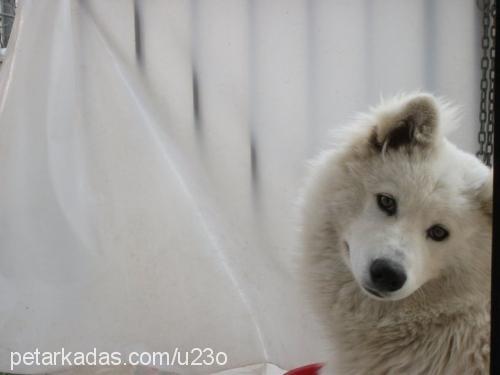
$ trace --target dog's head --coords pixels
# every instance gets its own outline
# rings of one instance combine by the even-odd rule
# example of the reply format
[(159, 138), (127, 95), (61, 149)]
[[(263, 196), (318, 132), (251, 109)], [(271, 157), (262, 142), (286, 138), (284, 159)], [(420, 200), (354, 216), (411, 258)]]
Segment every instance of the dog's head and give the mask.
[(488, 250), (491, 227), (492, 181), (491, 171), (473, 156), (459, 150), (445, 139), (442, 133), (443, 111), (439, 102), (431, 95), (418, 94), (398, 100), (375, 109), (369, 119), (368, 131), (351, 142), (341, 161), (344, 172), (344, 193), (334, 198), (337, 210), (333, 212), (342, 227), (340, 232), (344, 260), (363, 291), (374, 299), (397, 300), (411, 295), (429, 281), (451, 275), (467, 284), (471, 272), (486, 272), (485, 263), (489, 262)]

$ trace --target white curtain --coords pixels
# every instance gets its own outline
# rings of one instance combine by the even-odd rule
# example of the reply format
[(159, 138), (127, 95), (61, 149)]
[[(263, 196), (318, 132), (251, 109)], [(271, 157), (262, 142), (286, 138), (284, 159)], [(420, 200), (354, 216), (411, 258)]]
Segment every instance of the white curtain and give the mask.
[[(328, 132), (379, 101), (379, 96), (421, 89), (444, 95), (463, 107), (463, 125), (451, 138), (468, 151), (475, 151), (478, 126), (479, 46), (479, 15), (474, 1), (320, 0), (139, 0), (23, 0), (19, 5), (7, 57), (0, 70), (0, 370), (10, 370), (10, 351), (92, 351), (168, 351), (207, 347), (227, 353), (228, 363), (222, 367), (170, 368), (184, 374), (207, 373), (265, 361), (287, 369), (323, 359), (326, 346), (302, 297), (295, 270), (297, 240), (294, 207), (306, 169), (306, 160), (328, 144)], [(17, 372), (38, 373), (55, 368), (19, 366)]]

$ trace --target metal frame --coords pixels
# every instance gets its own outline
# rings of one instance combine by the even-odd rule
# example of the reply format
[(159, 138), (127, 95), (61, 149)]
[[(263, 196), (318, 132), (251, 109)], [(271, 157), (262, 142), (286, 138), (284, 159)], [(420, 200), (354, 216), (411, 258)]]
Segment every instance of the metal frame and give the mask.
[(3, 61), (11, 32), (14, 21), (15, 16), (16, 0), (0, 0), (0, 62)]

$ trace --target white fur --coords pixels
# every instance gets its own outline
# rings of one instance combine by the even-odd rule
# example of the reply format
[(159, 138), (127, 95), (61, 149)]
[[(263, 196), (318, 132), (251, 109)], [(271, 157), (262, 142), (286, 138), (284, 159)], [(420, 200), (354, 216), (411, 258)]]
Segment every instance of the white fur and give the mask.
[[(312, 165), (312, 172), (303, 197), (303, 227), (304, 273), (312, 302), (318, 313), (332, 342), (332, 356), (322, 374), (487, 374), (489, 364), (490, 246), (491, 238), (491, 171), (473, 156), (460, 150), (445, 139), (443, 129), (454, 127), (456, 120), (455, 112), (449, 104), (428, 94), (414, 93), (393, 98), (359, 117), (347, 130), (342, 142), (319, 156)], [(404, 268), (408, 279), (401, 289), (378, 298), (368, 293), (364, 286), (370, 278), (369, 267), (373, 260), (382, 257), (393, 260)], [(392, 150), (389, 140), (400, 121), (412, 115), (418, 128), (413, 135), (415, 142)], [(398, 199), (398, 215), (388, 217), (377, 205), (375, 196), (379, 193), (389, 193)], [(440, 243), (426, 237), (426, 230), (434, 224), (441, 224), (449, 230), (450, 236)], [(382, 139), (379, 151), (373, 145), (373, 131)]]

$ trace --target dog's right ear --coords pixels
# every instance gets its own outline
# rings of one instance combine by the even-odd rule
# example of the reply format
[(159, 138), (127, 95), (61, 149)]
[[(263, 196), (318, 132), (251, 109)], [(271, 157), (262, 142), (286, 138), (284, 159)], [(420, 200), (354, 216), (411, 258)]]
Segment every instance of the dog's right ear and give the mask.
[(403, 148), (403, 147), (410, 151), (415, 147), (428, 147), (433, 144), (437, 136), (438, 131), (439, 115), (438, 105), (435, 99), (430, 95), (422, 94), (414, 97), (402, 105), (400, 110), (386, 112), (379, 115), (370, 140), (371, 144), (379, 151), (388, 151)]

